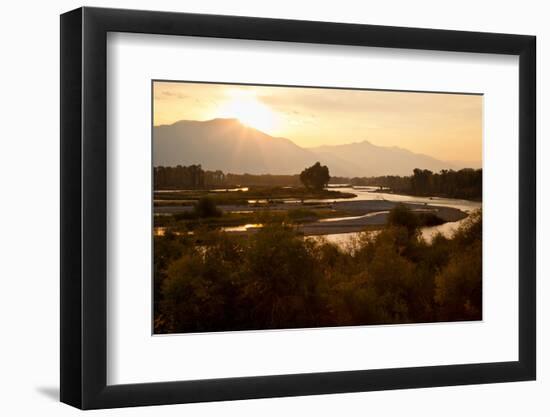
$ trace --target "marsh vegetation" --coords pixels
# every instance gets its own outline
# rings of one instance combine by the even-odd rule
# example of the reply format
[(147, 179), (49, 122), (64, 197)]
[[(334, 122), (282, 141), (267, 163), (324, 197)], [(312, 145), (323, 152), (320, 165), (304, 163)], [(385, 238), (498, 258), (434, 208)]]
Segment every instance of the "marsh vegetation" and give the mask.
[(352, 245), (344, 249), (321, 238), (307, 239), (291, 224), (276, 217), (255, 233), (235, 235), (208, 228), (196, 229), (193, 234), (177, 234), (170, 232), (154, 238), (155, 262), (155, 333), (196, 332), (385, 324), (472, 320), (481, 320), (481, 273), (482, 227), (481, 212), (475, 212), (449, 239), (440, 234), (428, 243), (419, 234), (419, 217), (403, 206), (398, 206), (390, 214), (388, 224), (377, 233), (361, 232)]
[[(188, 189), (170, 188), (155, 190), (154, 281), (154, 333), (216, 332), (221, 331), (343, 326), (474, 320), (481, 319), (481, 272), (482, 228), (481, 211), (472, 208), (465, 212), (456, 207), (469, 207), (466, 201), (438, 200), (442, 205), (432, 205), (432, 198), (410, 202), (386, 188), (391, 194), (380, 193), (380, 189), (326, 188), (330, 178), (327, 167), (316, 164), (301, 172), (302, 186), (285, 186), (275, 182), (265, 185), (266, 176), (258, 176), (258, 186), (248, 175), (248, 185), (219, 183), (206, 188), (203, 178), (227, 178), (220, 172), (207, 174), (199, 167), (168, 170), (175, 185), (191, 181), (196, 185)], [(446, 234), (438, 233), (437, 228), (448, 223), (457, 225)], [(336, 233), (346, 233), (345, 244), (330, 239)], [(425, 238), (425, 230), (431, 230), (430, 239)]]

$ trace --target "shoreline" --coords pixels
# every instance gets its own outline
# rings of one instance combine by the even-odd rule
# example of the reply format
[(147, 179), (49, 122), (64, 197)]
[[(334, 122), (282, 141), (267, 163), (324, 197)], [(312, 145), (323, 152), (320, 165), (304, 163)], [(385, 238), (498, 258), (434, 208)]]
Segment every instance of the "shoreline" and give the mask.
[[(329, 203), (310, 204), (294, 203), (278, 203), (264, 206), (258, 205), (250, 205), (246, 207), (246, 211), (254, 212), (270, 210), (280, 210), (285, 211), (300, 208), (312, 209), (317, 208), (329, 208), (341, 213), (342, 211), (349, 213), (349, 217), (339, 214), (335, 217), (330, 217), (299, 225), (296, 228), (306, 236), (317, 236), (360, 232), (368, 228), (378, 229), (386, 224), (389, 211), (398, 205), (403, 204), (414, 212), (427, 212), (435, 214), (446, 223), (455, 222), (466, 218), (469, 214), (457, 208), (433, 205), (425, 203), (403, 203), (384, 200), (357, 200), (353, 201), (341, 201)], [(192, 210), (189, 206), (154, 207), (154, 214), (173, 214)], [(220, 209), (225, 212), (242, 211), (244, 206), (232, 205), (219, 205)], [(225, 233), (238, 234), (254, 233), (262, 227), (250, 227), (243, 230), (230, 230)]]
[[(359, 232), (370, 226), (382, 226), (386, 224), (389, 211), (400, 203), (384, 201), (368, 200), (370, 201), (343, 202), (340, 204), (348, 207), (338, 207), (347, 211), (355, 211), (362, 214), (348, 218), (343, 217), (337, 220), (330, 219), (324, 219), (302, 225), (298, 228), (307, 236), (316, 235), (325, 235), (347, 233)], [(407, 203), (403, 204), (414, 212), (429, 212), (435, 214), (445, 222), (443, 223), (455, 222), (466, 218), (468, 214), (458, 209), (433, 205)]]

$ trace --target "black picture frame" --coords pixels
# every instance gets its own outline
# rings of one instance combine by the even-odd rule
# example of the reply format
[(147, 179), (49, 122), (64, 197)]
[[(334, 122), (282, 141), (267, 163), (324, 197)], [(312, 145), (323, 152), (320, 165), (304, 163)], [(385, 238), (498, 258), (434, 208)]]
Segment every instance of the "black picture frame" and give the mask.
[[(61, 331), (61, 401), (82, 409), (105, 408), (351, 392), (534, 380), (536, 376), (536, 118), (536, 38), (531, 36), (364, 25), (242, 17), (95, 8), (85, 7), (63, 14), (61, 18)], [(265, 376), (118, 385), (107, 386), (107, 310), (106, 259), (107, 229), (106, 52), (107, 32), (122, 32), (345, 45), (519, 55), (519, 337), (519, 361), (504, 362)]]

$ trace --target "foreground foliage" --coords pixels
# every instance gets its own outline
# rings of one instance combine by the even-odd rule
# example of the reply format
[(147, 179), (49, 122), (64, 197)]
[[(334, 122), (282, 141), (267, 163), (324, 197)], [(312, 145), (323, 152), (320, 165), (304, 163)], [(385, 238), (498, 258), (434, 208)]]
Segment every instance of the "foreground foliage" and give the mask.
[(285, 223), (272, 222), (255, 234), (236, 236), (213, 230), (196, 231), (193, 235), (176, 235), (169, 233), (154, 238), (155, 332), (159, 333), (288, 328), (473, 320), (481, 320), (482, 236), (481, 212), (474, 213), (450, 240), (439, 234), (429, 243), (421, 238), (418, 219), (401, 205), (390, 214), (388, 225), (379, 233), (363, 233), (345, 250), (322, 239), (305, 238)]

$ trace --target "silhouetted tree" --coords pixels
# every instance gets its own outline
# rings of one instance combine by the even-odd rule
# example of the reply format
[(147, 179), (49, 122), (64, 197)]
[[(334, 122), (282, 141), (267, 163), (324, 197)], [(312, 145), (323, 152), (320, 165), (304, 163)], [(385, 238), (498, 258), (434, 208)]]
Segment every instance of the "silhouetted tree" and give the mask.
[(318, 161), (312, 166), (303, 170), (300, 175), (300, 180), (306, 188), (310, 189), (319, 190), (323, 189), (328, 183), (330, 179), (329, 170), (327, 166), (322, 166)]

